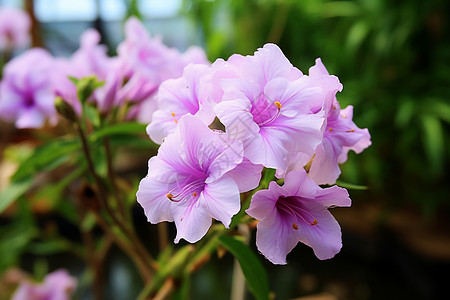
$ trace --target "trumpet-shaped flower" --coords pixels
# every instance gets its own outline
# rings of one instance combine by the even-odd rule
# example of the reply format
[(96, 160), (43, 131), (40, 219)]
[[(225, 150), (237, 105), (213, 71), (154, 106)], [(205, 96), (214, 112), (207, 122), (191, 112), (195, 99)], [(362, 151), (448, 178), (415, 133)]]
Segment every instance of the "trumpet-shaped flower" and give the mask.
[[(318, 82), (325, 94), (323, 109), (326, 115), (326, 120), (323, 140), (317, 147), (313, 157), (306, 157), (300, 153), (292, 155), (287, 171), (295, 169), (302, 169), (305, 164), (310, 161), (308, 175), (318, 184), (331, 184), (335, 183), (340, 174), (339, 164), (347, 161), (347, 154), (349, 150), (353, 150), (357, 153), (359, 153), (370, 145), (370, 135), (367, 129), (359, 129), (352, 120), (353, 111), (353, 107), (349, 106), (342, 111), (336, 97), (336, 93), (342, 90), (342, 86), (337, 77), (330, 75), (322, 63), (320, 59), (316, 59), (316, 65), (310, 68), (309, 73), (311, 79)], [(281, 171), (277, 174), (282, 176)]]
[(5, 66), (4, 73), (4, 77), (0, 85), (0, 117), (6, 121), (15, 122), (16, 127), (21, 128), (37, 128), (43, 126), (44, 122), (49, 118), (53, 122), (56, 118), (56, 111), (54, 107), (54, 101), (53, 86), (49, 76), (43, 76), (43, 74), (50, 74), (52, 71), (52, 65), (53, 59), (48, 52), (42, 49), (36, 48), (28, 51), (12, 60)]
[(335, 101), (333, 106), (330, 111), (327, 120), (327, 125), (324, 134), (324, 138), (322, 142), (317, 148), (314, 156), (312, 159), (309, 171), (309, 176), (318, 184), (331, 184), (335, 183), (341, 172), (338, 164), (344, 163), (347, 159), (347, 154), (350, 149), (358, 153), (371, 145), (370, 135), (367, 129), (359, 129), (352, 120), (353, 111), (353, 107), (349, 105), (346, 109), (341, 110), (337, 101)]
[(256, 245), (261, 253), (274, 264), (286, 264), (286, 256), (296, 245), (299, 241), (311, 247), (319, 259), (329, 259), (339, 252), (342, 246), (340, 226), (328, 210), (329, 207), (340, 206), (347, 207), (351, 205), (351, 201), (346, 190), (336, 186), (323, 189), (316, 185), (313, 180), (309, 178), (304, 170), (295, 171), (287, 174), (283, 187), (271, 181), (268, 190), (260, 190), (253, 196), (250, 206), (246, 211), (249, 215), (261, 221), (257, 224)]
[(158, 100), (159, 108), (153, 115), (151, 123), (147, 126), (147, 132), (152, 140), (156, 143), (161, 144), (163, 139), (168, 135), (175, 130), (178, 120), (184, 115), (188, 113), (195, 115), (207, 125), (210, 125), (215, 116), (214, 112), (210, 104), (207, 100), (208, 93), (211, 89), (209, 84), (200, 84), (200, 78), (209, 73), (209, 67), (201, 64), (191, 64), (184, 68), (183, 77), (166, 80), (161, 85), (156, 96)]
[(20, 285), (18, 289), (11, 300), (69, 300), (77, 285), (76, 280), (69, 275), (67, 271), (63, 270), (58, 270), (54, 272), (47, 275), (44, 280), (43, 284), (33, 284), (29, 282), (24, 282)]
[(150, 159), (148, 175), (141, 181), (137, 194), (137, 199), (143, 208), (149, 222), (154, 223), (165, 221), (174, 221), (177, 228), (176, 243), (182, 238), (190, 242), (196, 242), (205, 235), (211, 225), (212, 218), (219, 220), (227, 227), (229, 226), (232, 216), (238, 212), (240, 207), (240, 198), (239, 193), (248, 188), (253, 188), (257, 186), (260, 176), (255, 168), (246, 168), (247, 175), (244, 180), (236, 180), (232, 178), (240, 178), (239, 174), (234, 174), (230, 172), (241, 164), (243, 160), (243, 150), (241, 141), (228, 140), (225, 134), (210, 130), (201, 120), (194, 116), (187, 114), (178, 120), (178, 125), (174, 132), (167, 137), (159, 148), (158, 155)]
[(295, 152), (301, 152), (312, 155), (316, 147), (322, 141), (322, 133), (321, 129), (324, 119), (321, 111), (313, 114), (312, 108), (322, 106), (324, 96), (321, 88), (314, 83), (308, 76), (303, 76), (300, 71), (292, 66), (277, 46), (273, 44), (268, 44), (256, 52), (254, 56), (249, 56), (240, 61), (243, 75), (237, 79), (227, 79), (222, 81), (221, 85), (224, 91), (222, 102), (215, 106), (215, 111), (220, 121), (225, 125), (226, 131), (231, 138), (242, 140), (244, 144), (245, 155), (251, 162), (271, 168), (279, 168), (283, 169), (287, 167), (289, 154)]

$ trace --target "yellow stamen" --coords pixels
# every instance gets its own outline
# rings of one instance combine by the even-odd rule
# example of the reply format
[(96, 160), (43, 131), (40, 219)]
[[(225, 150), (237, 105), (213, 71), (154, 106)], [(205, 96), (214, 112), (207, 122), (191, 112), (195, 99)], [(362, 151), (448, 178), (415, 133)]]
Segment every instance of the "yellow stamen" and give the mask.
[(274, 104), (276, 105), (278, 109), (281, 109), (282, 105), (279, 101), (276, 101)]
[(170, 200), (172, 200), (174, 196), (170, 193), (169, 193), (165, 196)]
[(345, 132), (355, 132), (355, 130), (353, 129), (349, 130)]
[(299, 228), (297, 224), (295, 223), (293, 223), (292, 226), (293, 229), (298, 230), (299, 230)]
[(332, 108), (335, 110), (337, 107), (333, 105)]
[(318, 224), (318, 222), (315, 218), (314, 221), (311, 223), (309, 224), (313, 226)]
[(170, 114), (174, 117), (175, 117), (175, 113), (173, 112)]
[(341, 115), (341, 117), (345, 119), (346, 118), (348, 117), (345, 115)]
[(195, 192), (191, 194), (195, 197), (197, 196), (197, 193)]
[(174, 122), (175, 120), (175, 123), (179, 123), (178, 122), (175, 118)]
[(330, 127), (329, 130), (330, 131), (334, 130)]

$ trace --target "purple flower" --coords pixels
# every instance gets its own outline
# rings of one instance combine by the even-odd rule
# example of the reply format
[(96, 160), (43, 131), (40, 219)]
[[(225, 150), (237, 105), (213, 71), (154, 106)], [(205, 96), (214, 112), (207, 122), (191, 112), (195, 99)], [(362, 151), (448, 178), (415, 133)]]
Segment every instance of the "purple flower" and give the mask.
[(52, 65), (53, 59), (48, 52), (42, 49), (35, 48), (27, 51), (9, 62), (4, 69), (4, 76), (3, 80), (0, 84), (0, 117), (7, 121), (14, 122), (17, 128), (35, 128), (42, 127), (47, 119), (54, 122), (56, 119), (56, 112), (54, 106), (54, 99), (53, 88), (50, 76), (45, 75), (52, 73)]
[(13, 296), (11, 300), (67, 300), (71, 299), (71, 296), (75, 289), (77, 284), (75, 279), (69, 275), (67, 271), (63, 270), (58, 270), (54, 272), (49, 274), (45, 278), (43, 283), (39, 284), (35, 284), (28, 282), (23, 282)]
[(136, 72), (142, 75), (157, 87), (163, 81), (172, 78), (176, 78), (182, 75), (183, 69), (188, 63), (194, 63), (209, 64), (203, 50), (194, 47), (189, 49), (184, 55), (174, 48), (170, 48), (163, 44), (160, 38), (152, 38), (146, 30), (142, 23), (136, 18), (133, 17), (128, 19), (125, 25), (125, 41), (120, 44), (118, 48), (119, 55), (128, 64), (129, 72)]
[(177, 78), (182, 76), (184, 67), (190, 63), (203, 64), (208, 65), (209, 63), (203, 50), (197, 47), (190, 47), (185, 53), (181, 53), (176, 49), (165, 46), (162, 42), (160, 38), (152, 38), (138, 19), (133, 17), (128, 19), (125, 25), (125, 40), (119, 45), (117, 50), (119, 55), (120, 67), (123, 85), (117, 92), (115, 101), (116, 105), (122, 105), (127, 102), (132, 102), (137, 103), (130, 111), (128, 118), (138, 119), (142, 123), (151, 123), (152, 115), (157, 109), (156, 100), (154, 95), (161, 83), (168, 79)]
[(286, 177), (283, 186), (271, 182), (268, 190), (260, 190), (253, 196), (250, 207), (246, 212), (251, 216), (261, 221), (257, 224), (256, 244), (260, 252), (274, 264), (286, 264), (286, 256), (296, 245), (299, 241), (311, 247), (318, 258), (322, 260), (331, 258), (340, 251), (342, 246), (340, 226), (328, 210), (328, 208), (336, 206), (347, 207), (351, 205), (351, 201), (346, 190), (336, 186), (322, 189), (309, 178), (304, 170), (290, 172)]
[(160, 87), (156, 96), (158, 100), (159, 108), (153, 115), (151, 123), (147, 126), (147, 132), (152, 140), (160, 145), (163, 139), (169, 134), (175, 130), (178, 120), (184, 115), (188, 113), (195, 115), (207, 125), (211, 124), (215, 117), (211, 104), (206, 100), (211, 89), (209, 84), (201, 84), (200, 78), (209, 72), (209, 67), (199, 64), (190, 64), (184, 70), (183, 77), (176, 79), (170, 79), (163, 82)]
[(30, 34), (29, 34), (31, 22), (28, 14), (21, 10), (10, 7), (2, 7), (0, 10), (0, 51), (6, 50), (9, 51), (16, 49), (22, 48), (26, 47), (29, 43), (30, 39)]
[(94, 75), (98, 77), (101, 80), (105, 79), (109, 70), (109, 65), (112, 59), (107, 56), (107, 46), (99, 44), (101, 37), (99, 33), (94, 29), (88, 29), (83, 32), (80, 38), (80, 46), (78, 50), (74, 52), (70, 59), (71, 68), (70, 75), (79, 78)]
[(106, 81), (104, 85), (95, 91), (92, 100), (96, 102), (101, 112), (107, 111), (113, 106), (116, 93), (118, 89), (119, 81), (117, 74), (121, 74), (118, 69), (119, 61), (115, 58), (111, 58), (107, 56), (107, 49), (105, 45), (99, 45), (100, 39), (100, 34), (94, 29), (88, 29), (80, 36), (80, 47), (69, 59), (57, 58), (55, 64), (52, 79), (54, 83), (55, 90), (55, 94), (61, 97), (74, 107), (75, 111), (79, 114), (81, 113), (81, 105), (76, 93), (76, 85), (67, 77), (71, 76), (79, 79), (89, 76), (95, 76), (100, 80)]
[(261, 168), (245, 162), (243, 170), (247, 176), (242, 176), (242, 172), (231, 173), (243, 160), (243, 150), (241, 141), (229, 141), (224, 133), (212, 131), (197, 117), (188, 114), (180, 118), (176, 130), (165, 139), (158, 151), (158, 155), (150, 159), (148, 175), (141, 181), (137, 195), (137, 199), (143, 208), (149, 222), (154, 223), (165, 221), (174, 221), (177, 228), (176, 243), (182, 238), (190, 242), (196, 242), (204, 236), (210, 227), (212, 218), (219, 220), (228, 228), (232, 216), (238, 212), (240, 207), (240, 197), (239, 193), (256, 187), (259, 181)]
[(226, 131), (231, 138), (242, 140), (244, 144), (245, 155), (252, 163), (261, 164), (270, 168), (287, 168), (289, 153), (301, 152), (312, 155), (316, 147), (322, 140), (322, 127), (324, 120), (321, 110), (317, 113), (313, 112), (313, 108), (322, 106), (324, 96), (321, 88), (314, 83), (308, 76), (304, 76), (299, 70), (292, 66), (277, 46), (273, 44), (268, 44), (256, 52), (254, 56), (249, 56), (239, 60), (243, 74), (239, 78), (222, 80), (221, 85), (224, 91), (222, 102), (215, 106), (215, 111), (220, 121), (225, 125)]
[[(357, 153), (359, 153), (370, 145), (370, 135), (367, 129), (361, 129), (356, 126), (352, 120), (353, 106), (348, 106), (345, 110), (341, 110), (338, 102), (336, 99), (336, 93), (342, 90), (342, 86), (337, 77), (329, 75), (321, 60), (317, 58), (316, 65), (311, 68), (309, 73), (311, 78), (319, 83), (325, 93), (324, 110), (327, 117), (323, 140), (317, 147), (311, 161), (308, 175), (318, 184), (331, 184), (335, 183), (340, 174), (339, 164), (347, 161), (347, 154), (349, 150), (353, 150)], [(290, 162), (287, 171), (295, 169), (302, 169), (305, 164), (310, 161), (311, 157), (305, 159), (305, 156), (300, 154), (294, 154)], [(278, 175), (282, 176), (282, 172), (278, 172)]]

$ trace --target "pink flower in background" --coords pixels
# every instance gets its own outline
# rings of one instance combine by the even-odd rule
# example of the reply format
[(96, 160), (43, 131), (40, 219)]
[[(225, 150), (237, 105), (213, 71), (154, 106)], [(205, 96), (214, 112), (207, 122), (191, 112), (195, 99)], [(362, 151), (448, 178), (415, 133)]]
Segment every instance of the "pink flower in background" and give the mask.
[(125, 40), (119, 45), (117, 49), (121, 66), (120, 68), (123, 73), (124, 86), (117, 92), (116, 105), (122, 105), (127, 102), (133, 102), (137, 103), (130, 112), (129, 118), (134, 118), (144, 123), (150, 123), (152, 118), (153, 112), (158, 108), (154, 94), (157, 90), (160, 84), (165, 80), (182, 76), (184, 67), (191, 63), (210, 65), (202, 48), (190, 47), (186, 52), (180, 53), (176, 48), (170, 48), (163, 44), (160, 38), (152, 38), (143, 25), (137, 18), (130, 17), (125, 24)]
[(250, 207), (245, 211), (251, 216), (261, 221), (257, 224), (256, 244), (259, 251), (274, 264), (286, 264), (286, 256), (296, 245), (299, 241), (311, 247), (319, 259), (329, 259), (339, 252), (342, 246), (340, 226), (328, 210), (328, 208), (336, 206), (347, 207), (351, 205), (351, 201), (346, 190), (336, 186), (323, 189), (316, 185), (313, 180), (309, 178), (304, 170), (288, 172), (282, 187), (271, 181), (268, 190), (263, 190), (256, 192), (251, 201)]
[(191, 64), (184, 68), (183, 77), (175, 79), (170, 79), (163, 82), (160, 87), (156, 96), (158, 100), (159, 108), (153, 115), (151, 123), (147, 126), (147, 132), (152, 140), (156, 143), (161, 144), (164, 138), (174, 131), (177, 125), (178, 120), (184, 115), (189, 113), (198, 117), (206, 125), (210, 125), (214, 119), (215, 115), (211, 104), (207, 102), (208, 95), (212, 89), (210, 84), (200, 82), (200, 78), (208, 74), (210, 69), (208, 66), (197, 64)]
[(100, 34), (94, 29), (89, 29), (84, 31), (80, 38), (80, 47), (69, 59), (59, 58), (55, 60), (55, 70), (52, 77), (55, 89), (55, 94), (61, 97), (74, 107), (75, 111), (81, 115), (81, 104), (76, 94), (76, 86), (69, 78), (69, 76), (80, 79), (89, 76), (95, 76), (101, 81), (105, 81), (104, 85), (95, 91), (92, 100), (96, 102), (101, 112), (106, 112), (113, 106), (116, 95), (118, 89), (120, 72), (117, 58), (112, 58), (107, 56), (107, 49), (105, 45), (100, 45)]
[(105, 80), (110, 69), (110, 65), (113, 58), (107, 57), (107, 47), (104, 45), (100, 45), (101, 36), (97, 30), (91, 28), (83, 32), (80, 38), (80, 46), (78, 50), (74, 52), (70, 59), (70, 63), (71, 67), (70, 71), (70, 75), (79, 78), (93, 75), (97, 76), (101, 80)]
[(43, 283), (39, 284), (35, 284), (28, 282), (23, 282), (13, 296), (11, 300), (70, 300), (73, 293), (76, 288), (77, 284), (76, 280), (68, 274), (68, 272), (64, 270), (58, 270), (54, 272), (49, 274), (45, 278)]
[(38, 128), (43, 126), (46, 120), (56, 121), (56, 112), (54, 106), (54, 96), (52, 82), (49, 74), (53, 71), (53, 59), (47, 51), (38, 48), (34, 48), (15, 58), (8, 63), (5, 67), (2, 81), (0, 84), (0, 117), (6, 121), (15, 122), (16, 127), (21, 128)]
[(0, 7), (0, 52), (5, 50), (10, 51), (16, 49), (24, 48), (29, 45), (30, 39), (30, 30), (31, 22), (30, 18), (27, 13), (19, 9), (14, 8), (10, 7)]
[(232, 216), (238, 212), (240, 207), (240, 192), (256, 187), (261, 176), (259, 167), (249, 168), (244, 168), (245, 176), (239, 171), (237, 175), (229, 173), (243, 162), (243, 150), (241, 141), (231, 141), (227, 139), (225, 134), (212, 131), (197, 117), (188, 114), (180, 118), (176, 130), (165, 139), (158, 151), (158, 155), (150, 159), (148, 175), (140, 183), (136, 198), (144, 209), (149, 222), (154, 223), (165, 221), (174, 221), (177, 229), (176, 243), (182, 238), (190, 242), (196, 242), (205, 235), (211, 225), (212, 218), (219, 220), (227, 227), (229, 226)]
[(157, 86), (163, 81), (167, 79), (180, 77), (185, 66), (190, 63), (209, 64), (204, 51), (197, 47), (193, 47), (187, 50), (185, 54), (181, 54), (177, 49), (168, 47), (164, 45), (160, 38), (152, 38), (143, 25), (136, 17), (130, 17), (125, 24), (125, 40), (119, 45), (118, 50), (119, 56), (122, 57), (127, 64), (131, 72), (136, 72), (142, 75), (150, 82)]
[(323, 91), (307, 76), (303, 76), (301, 72), (292, 66), (277, 46), (273, 44), (268, 44), (256, 52), (254, 56), (248, 56), (239, 61), (244, 74), (236, 79), (221, 80), (221, 85), (224, 91), (222, 102), (215, 106), (215, 111), (220, 121), (225, 125), (226, 131), (231, 138), (242, 140), (244, 144), (245, 155), (252, 163), (261, 164), (270, 168), (287, 168), (289, 154), (297, 151), (312, 155), (316, 147), (322, 141), (322, 127), (324, 120), (322, 113), (313, 113), (312, 108), (323, 105)]

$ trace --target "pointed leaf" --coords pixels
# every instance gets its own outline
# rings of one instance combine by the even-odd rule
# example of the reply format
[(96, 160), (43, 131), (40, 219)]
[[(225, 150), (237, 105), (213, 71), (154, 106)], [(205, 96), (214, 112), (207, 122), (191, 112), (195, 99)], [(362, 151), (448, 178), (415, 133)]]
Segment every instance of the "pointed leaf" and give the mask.
[(242, 271), (246, 279), (248, 287), (257, 300), (269, 300), (269, 289), (268, 278), (265, 270), (255, 253), (246, 245), (241, 241), (234, 237), (224, 235), (219, 238), (220, 243), (237, 258), (242, 269)]

